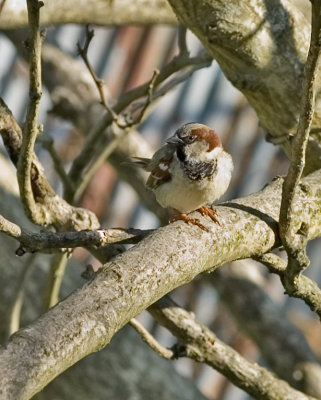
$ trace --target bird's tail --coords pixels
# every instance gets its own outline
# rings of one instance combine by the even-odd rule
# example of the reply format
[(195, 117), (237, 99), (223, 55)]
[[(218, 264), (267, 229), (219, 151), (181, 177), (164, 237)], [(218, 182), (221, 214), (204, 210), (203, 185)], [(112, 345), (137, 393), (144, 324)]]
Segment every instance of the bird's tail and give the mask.
[(134, 166), (144, 168), (142, 169), (147, 169), (148, 165), (150, 161), (150, 159), (148, 158), (138, 157), (134, 157), (129, 160), (122, 163), (123, 165), (127, 165), (132, 167)]

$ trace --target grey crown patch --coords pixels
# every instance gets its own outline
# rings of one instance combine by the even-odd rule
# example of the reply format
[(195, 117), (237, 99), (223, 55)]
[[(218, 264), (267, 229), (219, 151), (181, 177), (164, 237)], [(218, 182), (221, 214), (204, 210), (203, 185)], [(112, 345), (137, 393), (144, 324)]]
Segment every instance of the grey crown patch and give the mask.
[(198, 180), (202, 180), (211, 176), (215, 173), (216, 167), (217, 165), (216, 160), (211, 162), (205, 161), (192, 161), (184, 162), (183, 165), (184, 170), (189, 179), (193, 180), (194, 181)]

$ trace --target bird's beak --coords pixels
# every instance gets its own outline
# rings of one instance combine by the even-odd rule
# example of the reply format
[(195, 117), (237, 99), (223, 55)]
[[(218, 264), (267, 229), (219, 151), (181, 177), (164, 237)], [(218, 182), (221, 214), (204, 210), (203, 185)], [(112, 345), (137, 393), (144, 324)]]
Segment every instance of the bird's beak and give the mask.
[(176, 135), (174, 135), (165, 141), (167, 142), (165, 143), (174, 144), (184, 144), (184, 141)]

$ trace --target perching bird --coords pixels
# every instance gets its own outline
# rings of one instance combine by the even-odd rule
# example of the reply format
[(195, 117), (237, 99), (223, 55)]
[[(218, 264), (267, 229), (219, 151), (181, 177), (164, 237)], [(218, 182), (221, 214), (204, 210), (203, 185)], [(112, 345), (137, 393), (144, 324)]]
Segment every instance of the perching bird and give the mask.
[(155, 193), (156, 199), (162, 207), (174, 209), (179, 214), (171, 220), (181, 219), (197, 225), (203, 229), (207, 230), (198, 219), (189, 217), (187, 214), (198, 209), (201, 214), (209, 216), (219, 224), (215, 211), (207, 207), (223, 195), (229, 186), (233, 169), (232, 156), (224, 150), (220, 139), (216, 132), (205, 125), (198, 123), (187, 123), (177, 130), (154, 155), (151, 159), (137, 157), (135, 163), (141, 166), (150, 173), (146, 185)]

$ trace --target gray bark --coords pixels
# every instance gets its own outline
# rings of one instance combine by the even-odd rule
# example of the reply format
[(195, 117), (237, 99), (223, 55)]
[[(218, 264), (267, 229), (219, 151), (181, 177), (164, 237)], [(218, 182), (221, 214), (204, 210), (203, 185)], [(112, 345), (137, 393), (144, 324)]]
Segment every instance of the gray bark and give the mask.
[[(155, 23), (172, 24), (177, 24), (177, 20), (168, 3), (164, 0), (137, 0), (133, 1), (129, 0), (87, 0), (82, 2), (71, 0), (66, 1), (60, 0), (44, 0), (44, 6), (41, 10), (40, 21), (42, 25), (52, 25), (70, 23), (74, 23), (104, 25), (108, 24), (112, 25), (123, 24), (151, 24)], [(27, 26), (27, 14), (26, 5), (19, 7), (17, 3), (10, 0), (7, 0), (2, 12), (0, 22), (0, 29), (9, 29)]]
[[(279, 213), (282, 179), (277, 179), (260, 192), (217, 208), (221, 227), (204, 218), (200, 221), (209, 228), (210, 232), (201, 231), (196, 225), (191, 227), (180, 221), (160, 229), (126, 252), (120, 255), (101, 269), (93, 280), (77, 290), (60, 303), (27, 327), (14, 334), (8, 343), (0, 352), (0, 370), (5, 371), (0, 378), (0, 387), (3, 398), (27, 399), (47, 385), (52, 379), (85, 356), (106, 346), (117, 331), (121, 328), (133, 317), (173, 289), (192, 280), (199, 273), (210, 271), (227, 261), (254, 256), (265, 253), (279, 244), (275, 235), (276, 223)], [(313, 239), (321, 234), (320, 195), (321, 171), (304, 178), (298, 197), (298, 206), (304, 213), (304, 219), (309, 227), (308, 238)]]
[(243, 271), (242, 265), (235, 265), (229, 269), (219, 270), (209, 276), (209, 280), (219, 293), (221, 300), (235, 319), (241, 329), (256, 343), (265, 362), (279, 377), (287, 381), (295, 388), (321, 399), (321, 368), (317, 358), (313, 353), (303, 333), (289, 321), (285, 313), (273, 300), (262, 287), (249, 279)]
[[(146, 399), (185, 399), (192, 400), (205, 399), (192, 382), (180, 376), (174, 369), (171, 361), (164, 360), (157, 355), (148, 347), (131, 327), (126, 327), (113, 338), (111, 345), (105, 350), (94, 354), (86, 358), (57, 378), (35, 397), (39, 399), (86, 399), (90, 398), (99, 399), (134, 399), (138, 397)], [(20, 275), (22, 271), (33, 256), (16, 257), (14, 253), (17, 248), (17, 242), (0, 232), (1, 239), (0, 244), (1, 257), (0, 264), (0, 321), (0, 343), (6, 343), (9, 314), (15, 298)], [(36, 256), (34, 264), (25, 283), (25, 292), (22, 319), (23, 326), (38, 318), (42, 311), (41, 294), (44, 290), (49, 264), (50, 256), (41, 254)], [(5, 160), (0, 157), (1, 172), (0, 177), (0, 189), (1, 211), (7, 218), (35, 231), (36, 227), (26, 219), (18, 197), (15, 173)], [(75, 260), (71, 260), (66, 271), (62, 288), (62, 295), (65, 296), (84, 282), (80, 275), (83, 269)], [(0, 392), (0, 399), (6, 399), (10, 398)]]
[[(224, 73), (231, 83), (243, 93), (258, 115), (261, 125), (271, 134), (271, 141), (280, 144), (289, 156), (291, 143), (287, 134), (295, 134), (298, 121), (302, 86), (303, 70), (307, 55), (310, 39), (310, 23), (290, 1), (286, 0), (225, 1), (213, 0), (169, 0), (178, 18), (187, 28), (191, 29), (218, 62)], [(307, 151), (306, 174), (321, 167), (321, 158), (320, 135), (319, 131), (311, 133)], [(321, 118), (321, 101), (320, 92), (321, 80), (319, 76), (318, 80), (315, 112), (312, 125), (316, 127), (320, 126)]]

